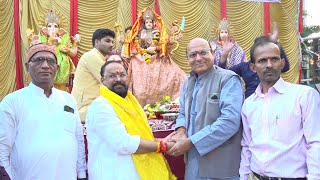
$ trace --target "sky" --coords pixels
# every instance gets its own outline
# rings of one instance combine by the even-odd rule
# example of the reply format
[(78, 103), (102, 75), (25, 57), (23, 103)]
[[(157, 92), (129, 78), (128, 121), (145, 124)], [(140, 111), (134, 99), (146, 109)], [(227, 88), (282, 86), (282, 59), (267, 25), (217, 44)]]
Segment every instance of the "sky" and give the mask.
[(308, 14), (305, 18), (304, 20), (304, 24), (305, 26), (320, 25), (320, 13), (319, 9), (320, 5), (320, 0), (304, 0), (304, 11)]

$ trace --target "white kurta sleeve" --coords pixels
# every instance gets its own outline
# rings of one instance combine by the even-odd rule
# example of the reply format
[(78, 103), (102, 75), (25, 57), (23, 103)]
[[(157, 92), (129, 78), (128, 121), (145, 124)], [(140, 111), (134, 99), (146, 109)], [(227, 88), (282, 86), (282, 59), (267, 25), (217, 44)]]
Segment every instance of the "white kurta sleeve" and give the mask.
[(88, 137), (90, 132), (97, 133), (97, 136), (101, 138), (103, 142), (108, 143), (109, 147), (113, 149), (120, 154), (124, 155), (128, 155), (132, 154), (136, 152), (139, 146), (140, 142), (140, 136), (135, 136), (128, 134), (124, 125), (115, 112), (111, 105), (104, 99), (100, 99), (100, 101), (93, 103), (89, 109), (86, 121), (88, 133)]
[(0, 105), (0, 165), (4, 167), (6, 171), (12, 179), (11, 171), (10, 156), (10, 154), (15, 140), (16, 132), (16, 127), (17, 123), (15, 117), (16, 119), (16, 116), (13, 108), (12, 107), (14, 104), (14, 100), (12, 96), (8, 96), (3, 99), (3, 100)]
[[(85, 149), (84, 138), (83, 131), (79, 114), (79, 111), (78, 113), (77, 109), (75, 113), (77, 117), (76, 132), (76, 137), (78, 146), (77, 171), (78, 178), (85, 178), (86, 176), (86, 166), (85, 153)], [(76, 110), (76, 107), (75, 108)]]

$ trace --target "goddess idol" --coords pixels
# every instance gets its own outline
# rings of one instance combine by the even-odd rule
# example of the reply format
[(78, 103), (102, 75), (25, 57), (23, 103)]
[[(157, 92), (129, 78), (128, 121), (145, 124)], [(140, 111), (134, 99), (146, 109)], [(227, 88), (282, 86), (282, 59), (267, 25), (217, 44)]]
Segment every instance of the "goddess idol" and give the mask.
[(177, 48), (175, 45), (182, 36), (180, 27), (174, 22), (169, 36), (167, 33), (162, 18), (150, 8), (147, 8), (140, 12), (137, 20), (132, 27), (131, 31), (126, 35), (122, 49), (122, 57), (129, 60), (129, 67), (128, 71), (129, 77), (129, 88), (136, 97), (142, 106), (156, 102), (161, 100), (163, 96), (171, 96), (172, 100), (179, 97), (182, 84), (186, 76), (185, 72), (172, 60), (172, 51)]

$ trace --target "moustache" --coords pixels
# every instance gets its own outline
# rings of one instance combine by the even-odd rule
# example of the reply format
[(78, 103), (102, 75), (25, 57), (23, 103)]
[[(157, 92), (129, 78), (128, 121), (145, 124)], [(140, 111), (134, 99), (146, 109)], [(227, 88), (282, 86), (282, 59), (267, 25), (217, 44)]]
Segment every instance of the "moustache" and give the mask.
[(263, 72), (264, 74), (275, 73), (277, 71), (273, 70), (269, 69), (271, 70), (267, 70)]
[(120, 85), (124, 87), (126, 87), (126, 84), (121, 82), (116, 82), (112, 85), (113, 89), (115, 86)]

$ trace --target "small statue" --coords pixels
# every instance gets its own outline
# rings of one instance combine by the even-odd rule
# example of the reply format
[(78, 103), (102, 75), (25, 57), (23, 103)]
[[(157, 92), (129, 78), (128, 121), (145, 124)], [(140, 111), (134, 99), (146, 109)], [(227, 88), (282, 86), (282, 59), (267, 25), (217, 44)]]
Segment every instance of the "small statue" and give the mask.
[(69, 34), (65, 29), (61, 28), (61, 23), (59, 18), (51, 9), (45, 18), (45, 27), (41, 28), (38, 35), (34, 35), (34, 29), (27, 29), (27, 36), (30, 42), (31, 46), (38, 43), (48, 43), (52, 45), (55, 49), (59, 68), (56, 75), (54, 82), (54, 86), (59, 89), (66, 91), (68, 91), (69, 82), (70, 74), (74, 72), (75, 68), (74, 64), (70, 58), (76, 56), (78, 48), (78, 44), (80, 41), (80, 37), (78, 33), (74, 37), (69, 35)]
[[(182, 36), (181, 30), (183, 30), (179, 25), (177, 20), (176, 20), (172, 22), (171, 35), (169, 38), (169, 44), (172, 44), (173, 46), (173, 47), (170, 53), (173, 54), (174, 51), (178, 49), (179, 45), (179, 42), (177, 41), (181, 40)], [(182, 24), (184, 23), (184, 17), (183, 19)]]
[(223, 18), (220, 22), (219, 27), (215, 30), (213, 27), (212, 32), (213, 36), (217, 36), (219, 37), (210, 42), (210, 44), (212, 48), (215, 52), (214, 63), (218, 66), (221, 59), (222, 58), (227, 58), (226, 68), (228, 69), (231, 67), (244, 61), (245, 55), (245, 53), (241, 47), (236, 43), (234, 38), (230, 33), (230, 26), (226, 18)]
[[(119, 50), (121, 50), (124, 42), (125, 40), (126, 35), (131, 31), (132, 27), (133, 26), (129, 26), (125, 28), (124, 32), (120, 35), (118, 36), (117, 41), (119, 45)], [(119, 33), (123, 32), (121, 30), (120, 29)], [(117, 23), (116, 25), (118, 25)]]

